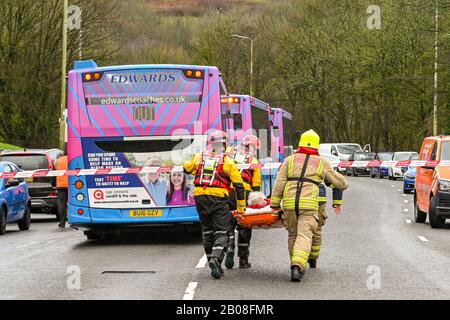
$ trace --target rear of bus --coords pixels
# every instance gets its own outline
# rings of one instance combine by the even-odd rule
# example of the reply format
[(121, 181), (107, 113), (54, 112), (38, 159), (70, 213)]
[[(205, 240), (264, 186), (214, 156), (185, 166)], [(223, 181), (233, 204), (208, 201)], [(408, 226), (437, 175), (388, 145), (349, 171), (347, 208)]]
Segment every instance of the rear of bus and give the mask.
[(227, 96), (222, 96), (221, 103), (221, 110), (223, 117), (223, 127), (229, 134), (231, 144), (235, 146), (239, 144), (245, 136), (251, 134), (256, 135), (260, 138), (262, 145), (261, 149), (258, 154), (258, 159), (262, 159), (270, 157), (271, 144), (270, 123), (270, 105), (256, 98), (246, 95), (229, 95)]
[(270, 117), (272, 129), (271, 131), (272, 133), (272, 159), (277, 162), (283, 162), (286, 157), (292, 154), (297, 145), (295, 130), (292, 120), (293, 120), (292, 115), (288, 112), (280, 108), (273, 108), (271, 111), (271, 117)]
[(220, 109), (220, 96), (223, 85), (219, 71), (214, 67), (171, 65), (141, 65), (98, 68), (93, 61), (77, 62), (75, 69), (69, 73), (68, 98), (68, 144), (69, 170), (90, 170), (80, 172), (94, 175), (78, 175), (69, 177), (69, 221), (72, 227), (86, 231), (113, 230), (129, 226), (195, 224), (199, 219), (192, 196), (193, 178), (182, 173), (153, 169), (162, 166), (166, 167), (180, 166), (194, 154), (203, 151), (206, 145), (207, 130), (222, 129)]

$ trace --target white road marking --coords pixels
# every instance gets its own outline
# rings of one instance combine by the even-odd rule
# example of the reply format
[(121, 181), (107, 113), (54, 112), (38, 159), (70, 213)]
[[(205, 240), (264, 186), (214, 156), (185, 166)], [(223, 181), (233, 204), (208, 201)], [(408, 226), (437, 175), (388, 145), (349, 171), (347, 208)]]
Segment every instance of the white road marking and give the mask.
[(403, 197), (406, 197), (408, 195), (404, 194), (403, 193)]
[(400, 192), (402, 192), (402, 190), (400, 189), (397, 190)]
[(196, 269), (200, 269), (205, 268), (207, 261), (207, 257), (205, 253), (199, 261), (196, 267)]
[(429, 240), (422, 236), (418, 236), (419, 239), (424, 242), (428, 242)]
[(406, 203), (410, 202), (408, 200), (404, 200), (405, 204)]
[(404, 209), (404, 212), (408, 212), (410, 210), (408, 209)]
[(412, 222), (412, 220), (408, 219), (406, 221), (407, 224), (411, 224)]
[(196, 287), (197, 289), (198, 282), (190, 282), (187, 287), (185, 293), (183, 297), (183, 300), (192, 300), (194, 299), (195, 291)]
[(393, 186), (392, 184), (391, 187), (395, 188), (394, 184)]

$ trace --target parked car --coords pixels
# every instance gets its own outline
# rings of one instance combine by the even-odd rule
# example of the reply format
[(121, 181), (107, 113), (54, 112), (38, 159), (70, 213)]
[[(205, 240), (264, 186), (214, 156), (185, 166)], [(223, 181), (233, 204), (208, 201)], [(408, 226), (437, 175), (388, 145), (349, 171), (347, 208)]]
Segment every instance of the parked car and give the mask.
[[(363, 151), (362, 147), (358, 144), (354, 143), (325, 143), (320, 145), (319, 153), (321, 157), (330, 162), (347, 161), (353, 152), (358, 151)], [(338, 168), (338, 172), (345, 172), (347, 168)]]
[[(350, 156), (348, 160), (351, 161), (370, 161), (375, 159), (376, 153), (366, 152), (356, 151), (358, 152), (355, 152)], [(351, 168), (346, 168), (346, 175), (352, 175), (356, 177), (356, 176), (361, 175), (370, 175), (370, 168), (368, 167), (349, 167)]]
[[(4, 235), (6, 232), (6, 225), (9, 223), (17, 223), (20, 230), (29, 230), (31, 222), (31, 203), (27, 184), (24, 179), (14, 178), (2, 178), (0, 181), (0, 235)], [(14, 164), (3, 160), (0, 164), (0, 172), (5, 173), (22, 171)]]
[[(17, 165), (20, 169), (25, 171), (41, 169), (54, 170), (54, 161), (63, 155), (63, 151), (58, 149), (52, 149), (48, 150), (34, 150), (12, 151), (3, 151), (0, 155), (0, 161), (8, 161)], [(28, 188), (31, 199), (31, 206), (32, 210), (39, 210), (40, 212), (58, 215), (57, 200), (57, 193), (51, 183), (53, 178), (49, 177), (37, 177), (33, 178), (27, 178), (25, 179), (28, 184)]]
[[(389, 180), (392, 180), (403, 179), (404, 172), (406, 171), (406, 167), (389, 167), (388, 170), (388, 174)], [(410, 151), (408, 152), (395, 152), (392, 160), (395, 161), (403, 161), (408, 160), (411, 156), (418, 155), (418, 154), (419, 153)]]
[[(424, 223), (428, 213), (431, 228), (439, 228), (444, 227), (446, 219), (450, 219), (450, 167), (446, 166), (430, 167), (417, 167), (414, 201), (414, 218), (417, 223)], [(429, 161), (438, 160), (436, 161), (450, 160), (450, 136), (426, 137), (421, 148), (419, 159)]]
[[(370, 170), (370, 174), (371, 178), (375, 178), (377, 176), (381, 180), (384, 176), (388, 176), (388, 167), (385, 167), (381, 166), (379, 167), (372, 167)], [(394, 153), (395, 152), (388, 152), (384, 151), (386, 152), (380, 152), (376, 155), (374, 160), (381, 161), (391, 161), (393, 157)]]
[[(410, 193), (414, 191), (416, 172), (416, 167), (408, 166), (404, 174), (403, 185), (403, 193), (405, 194)], [(416, 155), (412, 155), (409, 159), (411, 161), (418, 160), (420, 156)]]

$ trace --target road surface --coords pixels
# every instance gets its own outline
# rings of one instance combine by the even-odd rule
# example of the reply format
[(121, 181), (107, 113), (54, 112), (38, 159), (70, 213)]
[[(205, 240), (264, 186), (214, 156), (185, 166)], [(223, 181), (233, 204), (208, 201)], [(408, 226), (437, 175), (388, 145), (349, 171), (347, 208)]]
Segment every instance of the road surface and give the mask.
[(301, 283), (290, 283), (289, 259), (287, 248), (287, 233), (284, 229), (258, 230), (254, 232), (251, 248), (251, 258), (252, 268), (245, 270), (235, 269), (228, 271), (220, 281), (212, 279), (205, 261), (199, 236), (186, 233), (163, 231), (141, 234), (132, 234), (108, 241), (88, 241), (80, 231), (68, 229), (62, 231), (57, 228), (57, 223), (49, 216), (33, 214), (32, 229), (27, 232), (19, 232), (17, 226), (9, 225), (5, 236), (0, 237), (0, 299), (127, 299), (132, 300), (151, 299), (199, 300), (208, 299), (389, 299), (450, 299), (450, 224), (444, 229), (434, 230), (427, 224), (416, 224), (413, 220), (413, 195), (403, 195), (401, 191), (401, 181), (382, 180), (365, 177), (349, 177), (350, 188), (344, 195), (344, 214), (336, 217), (328, 205), (329, 218), (326, 225), (322, 253), (316, 270), (308, 269)]

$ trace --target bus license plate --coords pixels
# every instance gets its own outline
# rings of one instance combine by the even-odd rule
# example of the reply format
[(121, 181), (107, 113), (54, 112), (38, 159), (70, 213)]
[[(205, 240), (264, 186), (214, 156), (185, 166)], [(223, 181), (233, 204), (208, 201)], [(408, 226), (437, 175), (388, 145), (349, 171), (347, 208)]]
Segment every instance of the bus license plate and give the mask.
[(162, 217), (162, 210), (130, 210), (130, 217), (135, 218), (154, 217)]

